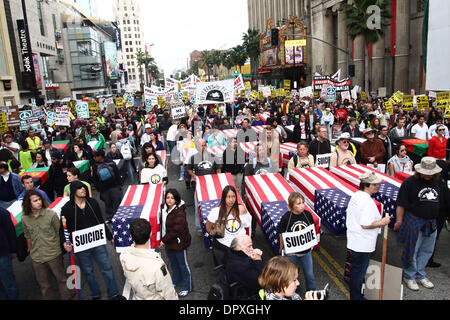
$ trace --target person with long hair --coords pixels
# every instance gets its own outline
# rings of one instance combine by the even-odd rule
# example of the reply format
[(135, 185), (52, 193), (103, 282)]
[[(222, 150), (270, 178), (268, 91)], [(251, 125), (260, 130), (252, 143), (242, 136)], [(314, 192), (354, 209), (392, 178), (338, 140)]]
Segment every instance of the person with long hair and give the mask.
[(157, 184), (161, 183), (166, 184), (168, 181), (167, 172), (164, 166), (160, 163), (156, 154), (151, 152), (147, 157), (144, 167), (140, 172), (140, 184)]
[[(300, 284), (298, 280), (298, 270), (296, 265), (286, 257), (278, 256), (273, 257), (265, 264), (260, 276), (259, 276), (258, 281), (263, 291), (262, 300), (302, 300), (300, 296), (296, 292), (297, 288)], [(305, 293), (305, 300), (319, 300), (316, 292), (310, 291)], [(324, 299), (323, 295), (320, 300)]]
[(35, 160), (31, 168), (40, 168), (49, 167), (48, 164), (48, 162), (43, 151), (39, 151), (41, 152), (37, 152), (35, 156)]
[(164, 148), (164, 144), (158, 138), (158, 134), (156, 131), (152, 131), (149, 136), (150, 136), (150, 143), (152, 144), (156, 151), (166, 150)]
[(22, 205), (23, 209), (22, 223), (25, 237), (30, 254), (37, 281), (40, 287), (42, 295), (45, 300), (55, 300), (57, 295), (53, 287), (51, 275), (52, 273), (57, 282), (61, 298), (65, 300), (71, 300), (72, 296), (67, 287), (67, 282), (61, 249), (59, 233), (60, 229), (60, 222), (56, 213), (48, 208), (45, 200), (41, 194), (34, 190), (26, 192)]
[(68, 183), (64, 188), (64, 190), (63, 197), (67, 197), (70, 196), (70, 184), (75, 181), (81, 181), (88, 188), (89, 197), (93, 198), (92, 197), (92, 191), (91, 186), (88, 182), (79, 180), (79, 178), (81, 174), (79, 169), (75, 167), (72, 167), (67, 170), (66, 174)]
[(206, 226), (206, 230), (209, 234), (216, 222), (225, 226), (225, 231), (222, 238), (218, 237), (213, 239), (213, 246), (215, 250), (215, 256), (217, 259), (218, 265), (223, 264), (225, 255), (235, 236), (239, 234), (247, 234), (245, 229), (251, 227), (251, 216), (247, 211), (244, 205), (238, 203), (238, 196), (235, 187), (229, 185), (224, 188), (222, 192), (221, 201), (218, 207), (212, 209), (207, 218)]
[(407, 154), (407, 150), (405, 146), (406, 145), (397, 145), (394, 149), (394, 156), (389, 159), (387, 163), (388, 167), (388, 174), (393, 177), (395, 177), (395, 173), (398, 172), (413, 172), (413, 162), (409, 157)]
[[(152, 153), (156, 154), (156, 151), (152, 144), (149, 142), (147, 142), (143, 144), (141, 151), (141, 157), (139, 160), (137, 170), (139, 174), (138, 174), (140, 177), (140, 173), (141, 171), (144, 167), (146, 162), (147, 156), (151, 153)], [(157, 156), (160, 163), (162, 162), (158, 154)]]
[(191, 237), (186, 217), (186, 206), (179, 193), (176, 189), (168, 189), (165, 194), (165, 200), (161, 212), (161, 248), (165, 248), (172, 270), (172, 280), (174, 286), (181, 286), (180, 292), (178, 293), (179, 297), (185, 297), (193, 288), (192, 276), (187, 258), (187, 249), (191, 243)]

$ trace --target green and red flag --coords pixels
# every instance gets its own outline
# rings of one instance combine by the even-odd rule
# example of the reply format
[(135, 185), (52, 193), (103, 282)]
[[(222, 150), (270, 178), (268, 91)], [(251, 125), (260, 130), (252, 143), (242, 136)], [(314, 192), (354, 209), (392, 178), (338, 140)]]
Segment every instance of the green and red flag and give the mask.
[(418, 139), (407, 139), (402, 141), (402, 144), (404, 144), (408, 152), (412, 153), (419, 156), (420, 157), (427, 155), (428, 151), (429, 144), (426, 140)]

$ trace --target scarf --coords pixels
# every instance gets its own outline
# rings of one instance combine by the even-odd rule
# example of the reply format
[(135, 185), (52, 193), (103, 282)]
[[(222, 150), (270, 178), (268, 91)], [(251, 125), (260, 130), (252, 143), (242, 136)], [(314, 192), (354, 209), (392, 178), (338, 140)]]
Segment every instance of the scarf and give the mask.
[(406, 154), (403, 158), (399, 158), (398, 155), (394, 155), (389, 162), (389, 163), (393, 163), (395, 172), (403, 172), (408, 171), (409, 165), (412, 161)]

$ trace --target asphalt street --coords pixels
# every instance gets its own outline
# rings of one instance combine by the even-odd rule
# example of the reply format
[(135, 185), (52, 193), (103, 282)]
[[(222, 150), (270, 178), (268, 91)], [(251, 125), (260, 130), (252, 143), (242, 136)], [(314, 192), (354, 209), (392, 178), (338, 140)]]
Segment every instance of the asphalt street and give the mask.
[[(194, 220), (194, 189), (187, 190), (184, 182), (178, 182), (179, 167), (172, 164), (169, 157), (169, 180), (168, 187), (177, 189), (180, 193), (187, 206), (187, 216), (192, 239), (191, 245), (188, 249), (188, 259), (192, 274), (195, 289), (183, 300), (205, 300), (211, 285), (219, 279), (222, 271), (213, 271), (212, 252), (204, 247), (203, 239), (196, 235)], [(328, 283), (331, 300), (347, 300), (349, 296), (348, 287), (343, 279), (346, 251), (346, 237), (336, 237), (322, 226), (321, 247), (313, 252), (314, 267), (317, 289), (321, 289)], [(448, 249), (450, 234), (444, 227), (441, 233), (434, 260), (442, 264), (440, 268), (426, 268), (427, 276), (436, 286), (432, 290), (421, 287), (419, 292), (413, 292), (404, 286), (403, 293), (403, 300), (448, 300), (450, 296), (450, 257)], [(42, 296), (35, 278), (30, 257), (28, 256), (24, 262), (13, 261), (13, 265), (22, 300), (41, 300)], [(401, 268), (401, 260), (402, 246), (396, 243), (397, 234), (389, 229), (388, 237), (387, 264)], [(119, 259), (119, 254), (115, 252), (114, 246), (108, 242), (108, 250), (120, 292), (123, 292), (125, 281)], [(260, 227), (258, 225), (253, 242), (254, 247), (263, 250), (263, 260), (269, 260), (274, 254)], [(373, 256), (374, 260), (381, 261), (383, 234), (379, 234), (377, 248)], [(90, 299), (90, 294), (86, 281), (81, 277), (82, 295), (83, 299)], [(102, 299), (106, 299), (106, 288), (100, 271), (96, 269), (97, 278), (103, 293)], [(299, 276), (301, 292), (304, 292), (304, 279), (300, 268)], [(163, 250), (162, 256), (171, 269), (167, 258)], [(98, 191), (94, 191), (94, 198), (99, 199)], [(68, 266), (68, 258), (66, 253), (65, 257), (65, 265)], [(100, 205), (104, 208), (104, 203), (99, 200)]]

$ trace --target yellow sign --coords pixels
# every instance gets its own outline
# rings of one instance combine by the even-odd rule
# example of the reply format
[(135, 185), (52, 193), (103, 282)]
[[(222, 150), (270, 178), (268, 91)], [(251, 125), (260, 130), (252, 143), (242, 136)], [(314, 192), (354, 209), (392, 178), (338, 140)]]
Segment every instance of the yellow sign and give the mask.
[(450, 118), (450, 105), (447, 105), (445, 112), (445, 113), (444, 117), (446, 118)]
[(76, 119), (74, 115), (73, 116), (72, 112), (69, 111), (69, 113), (71, 120), (75, 120)]
[(367, 100), (367, 96), (365, 91), (362, 91), (361, 94), (361, 99), (362, 101), (366, 101)]
[(284, 88), (286, 89), (290, 89), (291, 85), (291, 81), (289, 80), (284, 80)]
[(250, 81), (245, 81), (245, 89), (247, 90), (251, 90), (251, 85)]
[(165, 103), (164, 96), (159, 96), (158, 95), (157, 100), (158, 105), (163, 106)]
[(420, 110), (424, 108), (427, 110), (429, 109), (429, 97), (427, 96), (416, 96), (416, 100), (417, 110)]
[(264, 96), (262, 91), (259, 91), (258, 94), (258, 100), (262, 100), (260, 101), (264, 100)]
[(1, 112), (0, 115), (0, 132), (2, 133), (8, 131), (7, 121), (6, 117), (6, 113), (5, 112)]
[(297, 40), (289, 40), (285, 41), (285, 47), (291, 47), (302, 46), (306, 46), (306, 39), (301, 39)]
[(411, 111), (413, 110), (414, 96), (412, 95), (403, 95), (403, 103), (402, 110), (405, 111)]
[(403, 93), (401, 91), (397, 91), (390, 99), (392, 105), (400, 105), (402, 103), (403, 99)]
[(183, 100), (185, 100), (189, 99), (189, 96), (188, 91), (183, 91)]
[(67, 107), (69, 107), (71, 112), (75, 114), (76, 114), (76, 103), (72, 101), (70, 101), (66, 103)]
[(114, 101), (117, 109), (118, 108), (122, 108), (124, 103), (124, 101), (123, 97), (118, 97), (120, 98), (116, 98)]
[(245, 98), (246, 94), (246, 90), (241, 90), (241, 97), (244, 98)]
[(447, 108), (448, 105), (450, 105), (450, 92), (437, 92), (436, 95), (436, 107), (439, 108)]
[(289, 99), (291, 94), (290, 95), (290, 90), (289, 89), (285, 89), (285, 96), (288, 100)]
[(285, 93), (284, 88), (279, 88), (277, 91), (277, 96), (280, 97), (284, 97), (285, 95)]
[(178, 82), (178, 90), (181, 91), (182, 90), (181, 83), (182, 82)]
[(98, 111), (98, 103), (94, 100), (92, 100), (88, 102), (89, 114), (93, 115), (97, 113)]
[(277, 90), (271, 90), (271, 96), (272, 98), (276, 98), (277, 96)]
[(386, 108), (386, 112), (390, 114), (393, 114), (393, 106), (391, 101), (389, 101), (391, 100), (387, 101), (383, 103), (383, 107), (385, 107)]
[(252, 100), (256, 100), (258, 97), (258, 91), (253, 90), (250, 95), (250, 99)]
[(319, 97), (319, 91), (314, 91), (314, 99), (318, 99)]

